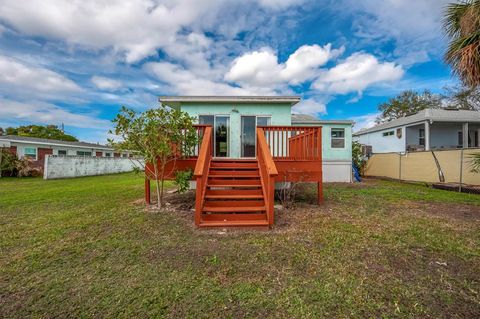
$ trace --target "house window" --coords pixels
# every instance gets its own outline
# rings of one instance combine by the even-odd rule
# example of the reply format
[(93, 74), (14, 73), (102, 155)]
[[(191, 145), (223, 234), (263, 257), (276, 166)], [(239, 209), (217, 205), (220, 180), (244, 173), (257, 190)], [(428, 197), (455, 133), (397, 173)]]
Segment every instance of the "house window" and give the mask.
[(271, 125), (271, 117), (262, 116), (258, 116), (257, 119), (257, 126), (266, 126)]
[(32, 148), (28, 147), (24, 149), (24, 156), (34, 160), (38, 159), (37, 158), (37, 150), (36, 148)]
[(419, 129), (419, 145), (424, 146), (425, 146), (425, 129)]
[(111, 153), (105, 153), (105, 157), (111, 157)]
[(58, 156), (67, 156), (67, 151), (65, 150), (58, 150)]
[(331, 131), (331, 148), (345, 148), (345, 129), (341, 128), (332, 128)]
[(463, 147), (463, 133), (464, 132), (460, 131), (458, 133), (458, 139), (457, 141), (458, 147)]
[(214, 119), (215, 119), (214, 115), (200, 115), (199, 118), (199, 124), (202, 125), (209, 125), (214, 126)]
[(127, 158), (127, 154), (125, 153), (123, 154), (122, 155), (123, 158)]
[(77, 151), (77, 156), (92, 156), (92, 152), (82, 151)]
[(394, 135), (394, 131), (386, 131), (388, 132), (383, 132), (383, 136), (385, 137)]

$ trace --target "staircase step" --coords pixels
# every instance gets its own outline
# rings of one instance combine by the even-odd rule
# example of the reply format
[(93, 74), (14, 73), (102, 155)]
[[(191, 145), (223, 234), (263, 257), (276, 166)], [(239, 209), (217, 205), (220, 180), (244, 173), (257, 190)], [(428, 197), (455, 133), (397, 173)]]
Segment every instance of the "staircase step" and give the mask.
[(269, 225), (267, 220), (240, 220), (236, 221), (202, 221), (199, 226), (202, 227), (256, 227), (268, 227)]
[(235, 189), (207, 189), (206, 191), (206, 195), (243, 195), (262, 195), (262, 189), (239, 189), (233, 188)]
[(231, 169), (229, 168), (238, 169), (245, 169), (258, 168), (258, 164), (255, 162), (247, 162), (243, 163), (233, 162), (219, 162), (213, 161), (212, 160), (210, 168), (221, 169)]
[(217, 171), (258, 171), (258, 167), (252, 166), (230, 166), (226, 167), (220, 166), (211, 166), (210, 168), (211, 172), (212, 170)]
[(243, 213), (245, 214), (239, 213), (228, 214), (218, 213), (213, 213), (209, 214), (202, 214), (201, 220), (204, 221), (226, 221), (249, 220), (267, 220), (267, 216), (266, 213)]
[(251, 188), (262, 187), (261, 183), (259, 179), (235, 179), (237, 180), (231, 179), (212, 179), (207, 181), (207, 187), (219, 187), (240, 188)]
[(214, 201), (208, 200), (205, 202), (205, 206), (212, 207), (247, 207), (264, 206), (264, 200), (262, 199), (254, 199), (252, 200), (230, 200)]
[(238, 173), (232, 174), (231, 172), (227, 172), (230, 174), (217, 174), (216, 172), (212, 174), (209, 174), (208, 178), (209, 177), (210, 179), (217, 178), (229, 179), (230, 178), (251, 178), (256, 179), (260, 178), (260, 175), (258, 174), (235, 174)]
[(230, 170), (212, 170), (212, 168), (209, 172), (209, 176), (217, 176), (219, 175), (232, 177), (243, 176), (255, 176), (255, 177), (259, 176), (259, 174), (258, 170), (243, 170), (233, 171), (229, 169)]
[[(219, 213), (229, 213), (246, 212), (244, 213), (250, 212), (254, 212), (265, 211), (267, 207), (263, 206), (246, 206), (238, 207), (240, 206), (235, 207), (230, 205), (228, 206), (207, 206), (207, 202), (202, 211), (204, 212)], [(209, 202), (208, 205), (209, 205), (215, 202)]]
[(214, 157), (213, 159), (212, 157), (212, 162), (221, 163), (230, 163), (234, 162), (239, 163), (257, 163), (257, 159), (251, 158), (226, 158)]
[(229, 200), (227, 199), (235, 200), (239, 200), (258, 199), (263, 199), (263, 195), (247, 195), (243, 194), (245, 195), (206, 195), (205, 198), (208, 199), (222, 199)]

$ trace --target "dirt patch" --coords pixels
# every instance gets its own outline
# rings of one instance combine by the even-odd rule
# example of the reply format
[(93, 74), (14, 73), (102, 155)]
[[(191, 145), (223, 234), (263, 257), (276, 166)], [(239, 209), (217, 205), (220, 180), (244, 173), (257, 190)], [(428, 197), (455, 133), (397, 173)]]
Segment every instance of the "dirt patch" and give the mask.
[(419, 214), (427, 214), (431, 216), (441, 217), (445, 217), (454, 219), (462, 221), (480, 221), (480, 207), (478, 206), (456, 204), (442, 203), (433, 203), (411, 202), (406, 202), (401, 205), (395, 205), (395, 209), (402, 211), (408, 211), (413, 212)]

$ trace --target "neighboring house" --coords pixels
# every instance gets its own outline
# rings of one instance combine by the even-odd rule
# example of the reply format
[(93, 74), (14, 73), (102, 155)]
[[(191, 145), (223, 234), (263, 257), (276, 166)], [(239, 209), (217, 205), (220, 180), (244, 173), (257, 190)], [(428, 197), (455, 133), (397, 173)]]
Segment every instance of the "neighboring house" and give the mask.
[(214, 126), (214, 157), (237, 158), (248, 158), (256, 156), (256, 126), (322, 126), (323, 182), (351, 182), (352, 138), (352, 121), (342, 121), (320, 120), (312, 116), (300, 114), (292, 114), (291, 108), (301, 100), (296, 96), (281, 96), (277, 97), (267, 96), (242, 97), (232, 96), (164, 96), (159, 99), (161, 103), (181, 110), (198, 119), (199, 124), (208, 124)]
[(43, 166), (45, 155), (70, 156), (83, 156), (106, 157), (128, 157), (129, 153), (118, 153), (111, 147), (98, 144), (82, 142), (73, 142), (49, 139), (9, 135), (0, 136), (0, 147), (7, 148), (19, 158), (28, 157), (32, 159), (36, 165)]
[(353, 134), (354, 140), (361, 144), (371, 148), (371, 153), (379, 153), (416, 151), (442, 149), (468, 148), (473, 147), (480, 147), (480, 111), (449, 109), (426, 109), (412, 115), (407, 116), (378, 125), (368, 129), (361, 130)]
[(326, 182), (352, 182), (352, 129), (353, 121), (349, 120), (321, 120), (309, 115), (297, 114), (292, 114), (292, 126), (322, 126), (322, 150), (323, 180)]

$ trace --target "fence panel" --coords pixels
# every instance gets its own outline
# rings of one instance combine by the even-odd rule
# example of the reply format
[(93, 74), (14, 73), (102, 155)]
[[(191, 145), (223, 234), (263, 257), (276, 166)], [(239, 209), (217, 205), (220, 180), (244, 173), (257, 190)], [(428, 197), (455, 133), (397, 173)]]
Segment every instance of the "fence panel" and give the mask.
[(367, 162), (364, 175), (374, 177), (384, 177), (408, 181), (414, 181), (432, 183), (437, 183), (441, 182), (441, 176), (445, 178), (445, 183), (458, 183), (472, 185), (480, 185), (480, 173), (472, 172), (472, 158), (474, 154), (480, 153), (480, 149), (476, 148), (475, 149), (441, 150), (416, 152), (412, 152), (404, 154), (396, 153), (373, 154)]
[(44, 170), (44, 179), (74, 178), (75, 177), (101, 175), (133, 171), (135, 166), (141, 169), (144, 169), (144, 165), (143, 160), (137, 160), (128, 158), (116, 157), (67, 156), (57, 156), (47, 155), (45, 159)]

